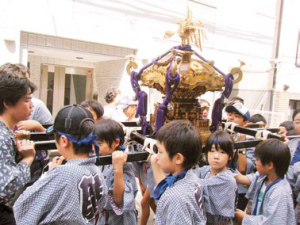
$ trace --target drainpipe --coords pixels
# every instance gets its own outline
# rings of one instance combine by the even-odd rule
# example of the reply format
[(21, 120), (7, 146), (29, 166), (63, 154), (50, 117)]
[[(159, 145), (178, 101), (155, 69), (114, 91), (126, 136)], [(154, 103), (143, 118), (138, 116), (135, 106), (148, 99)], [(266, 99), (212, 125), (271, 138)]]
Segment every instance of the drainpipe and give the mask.
[[(276, 18), (274, 40), (272, 59), (274, 59), (273, 79), (272, 90), (271, 88), (270, 104), (269, 111), (273, 112), (274, 102), (274, 97), (276, 85), (277, 73), (277, 66), (276, 59), (278, 59), (279, 51), (280, 37), (282, 21), (283, 10), (284, 0), (277, 0), (276, 13)], [(268, 121), (269, 123), (272, 121)], [(269, 120), (271, 119), (270, 117)]]

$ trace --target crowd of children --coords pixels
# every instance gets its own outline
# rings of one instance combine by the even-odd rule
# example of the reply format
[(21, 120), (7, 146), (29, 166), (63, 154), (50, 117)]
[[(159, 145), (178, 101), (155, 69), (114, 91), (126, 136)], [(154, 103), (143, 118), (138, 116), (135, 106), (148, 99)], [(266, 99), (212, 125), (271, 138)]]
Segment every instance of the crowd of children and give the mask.
[[(206, 143), (202, 143), (198, 129), (188, 120), (179, 120), (170, 122), (163, 126), (156, 134), (158, 152), (152, 155), (149, 162), (127, 163), (124, 129), (120, 123), (112, 119), (104, 118), (105, 110), (97, 101), (86, 101), (79, 105), (69, 105), (62, 108), (57, 115), (52, 126), (47, 129), (47, 135), (53, 134), (60, 157), (54, 157), (49, 166), (49, 171), (45, 172), (38, 180), (22, 189), (31, 179), (30, 167), (34, 161), (36, 152), (32, 141), (15, 139), (13, 132), (16, 128), (22, 128), (30, 116), (34, 105), (31, 100), (36, 87), (28, 78), (7, 71), (0, 74), (0, 224), (119, 224), (132, 225), (137, 224), (137, 210), (135, 200), (138, 189), (137, 179), (143, 192), (141, 224), (146, 224), (149, 216), (150, 205), (156, 214), (156, 224), (207, 224), (211, 225), (240, 224), (299, 224), (300, 211), (300, 148), (299, 139), (294, 139), (288, 144), (276, 139), (269, 139), (261, 142), (256, 148), (234, 149), (234, 142), (249, 139), (246, 135), (241, 134), (233, 137), (225, 131), (216, 131), (209, 136)], [(251, 119), (249, 111), (240, 100), (226, 106), (227, 120), (244, 128), (250, 121), (266, 122), (259, 115)], [(107, 101), (112, 104), (108, 107), (111, 114), (115, 113), (113, 104), (119, 104), (120, 92), (112, 89), (107, 96)], [(112, 155), (112, 165), (97, 166), (96, 162), (100, 156)], [(300, 134), (300, 110), (296, 110), (293, 115), (293, 122), (296, 134)], [(206, 166), (198, 167), (201, 153), (207, 162)], [(252, 204), (250, 212), (244, 212), (249, 199)], [(127, 108), (131, 104), (127, 102)]]

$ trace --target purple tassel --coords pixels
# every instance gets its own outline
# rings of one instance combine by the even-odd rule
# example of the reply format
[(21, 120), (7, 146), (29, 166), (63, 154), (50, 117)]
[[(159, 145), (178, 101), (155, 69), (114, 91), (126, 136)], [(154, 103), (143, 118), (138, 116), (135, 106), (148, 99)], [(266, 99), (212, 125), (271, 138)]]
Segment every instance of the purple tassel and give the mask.
[(135, 117), (137, 118), (139, 115), (141, 119), (141, 123), (143, 134), (144, 135), (146, 135), (148, 132), (149, 130), (149, 133), (152, 133), (152, 128), (148, 123), (146, 120), (147, 110), (147, 94), (143, 91), (140, 88), (138, 81), (141, 72), (139, 73), (134, 72), (136, 71), (132, 71), (131, 76), (131, 83), (132, 87), (136, 94), (136, 97), (138, 101), (138, 106), (137, 111)]
[(140, 91), (139, 93), (138, 100), (138, 106), (137, 111), (135, 116), (137, 119), (138, 115), (142, 116), (146, 116), (147, 112), (147, 95), (144, 91)]
[(146, 119), (146, 116), (141, 116), (140, 119), (141, 117), (141, 122), (143, 134), (144, 135), (148, 134), (153, 132), (151, 125), (149, 124), (148, 123)]
[(167, 107), (168, 103), (165, 99), (163, 102), (163, 103), (160, 104), (157, 110), (156, 117), (156, 129), (155, 133), (156, 132), (163, 126), (164, 122), (165, 114), (167, 110)]
[[(216, 131), (218, 125), (221, 120), (220, 118), (222, 117), (222, 99), (223, 101), (222, 97), (220, 98), (215, 101), (212, 113), (212, 123), (210, 127), (210, 131), (212, 132)], [(221, 110), (221, 114), (220, 112)]]

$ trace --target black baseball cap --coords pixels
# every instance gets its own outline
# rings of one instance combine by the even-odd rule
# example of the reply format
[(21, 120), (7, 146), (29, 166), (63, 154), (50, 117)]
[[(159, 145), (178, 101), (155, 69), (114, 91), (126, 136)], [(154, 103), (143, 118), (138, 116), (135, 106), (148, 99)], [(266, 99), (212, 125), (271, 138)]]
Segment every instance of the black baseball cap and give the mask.
[(80, 135), (80, 131), (82, 126), (86, 121), (90, 121), (94, 122), (93, 117), (90, 111), (79, 105), (75, 104), (71, 105), (64, 106), (62, 109), (60, 109), (54, 121), (54, 124), (47, 129), (46, 133), (50, 135), (57, 131), (68, 134), (75, 135)]

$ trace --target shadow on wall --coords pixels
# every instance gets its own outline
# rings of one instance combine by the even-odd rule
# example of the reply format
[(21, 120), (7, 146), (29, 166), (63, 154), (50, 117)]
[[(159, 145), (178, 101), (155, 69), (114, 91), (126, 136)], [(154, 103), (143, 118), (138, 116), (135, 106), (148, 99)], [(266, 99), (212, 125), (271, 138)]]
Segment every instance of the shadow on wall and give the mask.
[(16, 51), (16, 45), (15, 41), (11, 40), (5, 40), (5, 45), (7, 49), (10, 53), (15, 53)]

